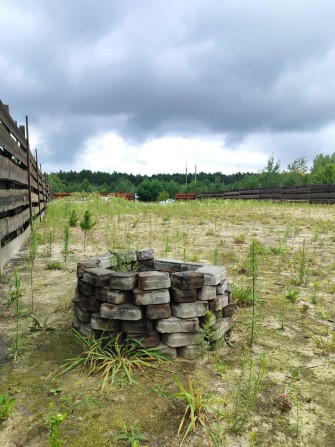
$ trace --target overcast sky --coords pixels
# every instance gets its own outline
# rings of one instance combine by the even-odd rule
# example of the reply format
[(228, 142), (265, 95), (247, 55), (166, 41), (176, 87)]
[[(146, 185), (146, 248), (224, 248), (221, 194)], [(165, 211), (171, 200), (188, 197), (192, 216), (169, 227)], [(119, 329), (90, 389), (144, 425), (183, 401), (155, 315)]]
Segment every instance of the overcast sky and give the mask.
[(87, 169), (111, 172), (115, 171), (142, 174), (185, 172), (186, 162), (190, 171), (218, 172), (257, 171), (265, 166), (269, 156), (273, 153), (283, 169), (296, 158), (305, 156), (310, 163), (318, 153), (335, 153), (335, 0), (56, 0), (0, 0), (0, 100), (9, 106), (14, 119), (23, 124), (29, 115), (31, 149), (37, 148), (43, 171), (50, 172)]

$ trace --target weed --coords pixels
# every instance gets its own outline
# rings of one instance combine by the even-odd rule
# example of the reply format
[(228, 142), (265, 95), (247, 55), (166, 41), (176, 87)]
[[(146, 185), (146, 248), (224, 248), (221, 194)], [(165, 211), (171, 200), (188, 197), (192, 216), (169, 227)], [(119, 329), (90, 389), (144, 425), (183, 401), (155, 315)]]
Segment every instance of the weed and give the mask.
[(208, 414), (211, 409), (211, 405), (215, 402), (213, 396), (209, 394), (204, 395), (200, 388), (195, 389), (194, 387), (192, 378), (189, 375), (188, 382), (188, 388), (187, 390), (177, 378), (176, 380), (179, 387), (179, 392), (173, 394), (172, 396), (183, 401), (185, 404), (185, 410), (178, 429), (178, 435), (180, 434), (185, 424), (186, 428), (180, 446), (182, 446), (190, 431), (196, 429), (197, 425), (201, 425), (206, 433), (208, 430)]
[(262, 355), (258, 368), (253, 359), (253, 358), (246, 356), (242, 364), (241, 370), (238, 381), (236, 394), (234, 401), (234, 408), (232, 416), (232, 425), (230, 429), (233, 433), (240, 433), (244, 427), (251, 412), (255, 406), (257, 397), (262, 385), (266, 370), (266, 357)]
[(52, 231), (49, 231), (47, 234), (47, 247), (44, 253), (45, 256), (47, 257), (51, 257), (52, 253), (52, 246), (54, 239), (54, 235)]
[(301, 429), (302, 419), (300, 409), (301, 403), (300, 390), (299, 388), (295, 383), (292, 388), (292, 393), (295, 406), (295, 420), (296, 418), (295, 425), (296, 437), (298, 438), (299, 437), (301, 433)]
[(330, 331), (330, 332), (326, 337), (321, 335), (317, 335), (312, 337), (313, 340), (322, 353), (322, 355), (327, 355), (335, 353), (335, 331)]
[(249, 435), (249, 440), (248, 447), (256, 447), (256, 436), (255, 432), (252, 431)]
[(15, 331), (14, 338), (12, 342), (11, 350), (15, 361), (16, 361), (22, 350), (21, 346), (19, 322), (21, 311), (20, 297), (21, 295), (21, 277), (18, 271), (17, 267), (15, 267), (13, 275), (13, 284), (9, 292), (9, 302), (14, 304), (15, 310)]
[(70, 229), (67, 225), (64, 229), (63, 249), (62, 252), (64, 259), (65, 265), (67, 261), (67, 257), (70, 251), (69, 245), (70, 237)]
[(67, 414), (66, 412), (62, 413), (59, 412), (53, 413), (54, 405), (50, 403), (50, 413), (48, 422), (49, 434), (50, 447), (62, 447), (63, 444), (61, 440), (62, 432), (60, 427), (63, 421), (67, 418)]
[(103, 390), (109, 381), (114, 384), (119, 380), (120, 376), (124, 378), (127, 383), (131, 384), (135, 383), (132, 373), (133, 368), (141, 371), (145, 368), (151, 368), (158, 369), (157, 363), (161, 363), (169, 360), (156, 348), (144, 348), (140, 341), (128, 338), (122, 343), (118, 334), (116, 337), (110, 337), (102, 336), (96, 339), (92, 334), (86, 337), (74, 330), (74, 334), (76, 338), (84, 347), (84, 352), (78, 357), (69, 360), (62, 368), (62, 374), (79, 367), (88, 367), (88, 375), (97, 375), (101, 377), (102, 381), (101, 390)]
[(218, 357), (214, 355), (212, 361), (215, 371), (221, 376), (222, 376), (226, 374), (228, 370), (228, 366)]
[(61, 262), (57, 261), (51, 261), (46, 264), (46, 269), (49, 270), (62, 270), (63, 268), (63, 264)]
[(319, 291), (320, 287), (320, 283), (318, 282), (314, 282), (312, 285), (312, 291), (311, 300), (312, 304), (316, 304), (317, 302), (317, 292)]
[(250, 250), (251, 250), (250, 255), (250, 266), (249, 264), (252, 284), (251, 289), (251, 302), (252, 308), (251, 329), (250, 340), (249, 344), (252, 349), (255, 335), (256, 319), (256, 311), (255, 313), (256, 306), (256, 281), (258, 273), (258, 262), (257, 258), (258, 248), (257, 242), (254, 238)]
[(285, 293), (285, 298), (286, 300), (291, 302), (292, 303), (296, 303), (297, 300), (299, 296), (300, 292), (298, 289), (294, 289), (296, 290), (287, 290), (286, 295)]
[(141, 447), (140, 442), (141, 441), (145, 441), (148, 439), (142, 434), (141, 433), (141, 428), (138, 424), (134, 424), (128, 427), (125, 423), (121, 428), (118, 435), (115, 438), (116, 441), (123, 441), (127, 442), (130, 447)]
[(296, 277), (292, 278), (291, 283), (295, 285), (307, 287), (309, 275), (308, 260), (305, 240), (304, 238), (302, 246), (299, 250), (297, 254), (298, 271)]
[(13, 409), (15, 401), (15, 398), (8, 398), (6, 394), (0, 394), (0, 421), (7, 420), (10, 415)]
[(250, 285), (240, 285), (233, 283), (232, 286), (232, 296), (237, 307), (244, 307), (252, 305), (252, 289)]
[(47, 316), (41, 320), (40, 320), (35, 316), (33, 314), (32, 319), (32, 324), (30, 328), (30, 330), (34, 332), (37, 331), (45, 332), (54, 330), (54, 328), (48, 325), (49, 316)]
[(238, 234), (240, 235), (236, 235), (233, 240), (234, 244), (238, 244), (239, 245), (245, 243), (246, 239), (246, 236), (243, 234)]
[(31, 228), (31, 233), (29, 249), (29, 258), (28, 256), (29, 264), (30, 277), (31, 295), (31, 313), (33, 316), (34, 312), (34, 298), (33, 277), (34, 265), (37, 253), (38, 245), (39, 242), (36, 227), (34, 223), (32, 223)]
[(212, 327), (214, 315), (211, 311), (207, 311), (206, 315), (205, 316), (201, 325), (201, 333), (196, 338), (196, 343), (199, 356), (203, 356), (205, 353), (209, 352), (211, 346), (212, 340), (212, 330), (211, 325)]
[(77, 214), (76, 210), (72, 210), (69, 217), (69, 226), (72, 227), (77, 227), (79, 220), (79, 218)]

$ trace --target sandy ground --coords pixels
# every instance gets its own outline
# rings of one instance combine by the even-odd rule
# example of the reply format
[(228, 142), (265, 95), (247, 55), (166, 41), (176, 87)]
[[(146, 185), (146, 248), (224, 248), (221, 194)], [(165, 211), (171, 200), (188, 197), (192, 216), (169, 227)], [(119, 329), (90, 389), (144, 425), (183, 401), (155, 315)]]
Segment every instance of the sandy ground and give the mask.
[[(174, 377), (179, 376), (184, 382), (189, 374), (202, 390), (213, 392), (223, 415), (221, 419), (210, 413), (208, 420), (213, 432), (212, 446), (300, 446), (333, 447), (335, 436), (333, 421), (335, 373), (334, 307), (335, 285), (335, 207), (281, 204), (253, 204), (245, 202), (201, 202), (189, 204), (126, 204), (122, 200), (111, 203), (92, 201), (62, 202), (50, 206), (46, 219), (38, 229), (39, 245), (33, 268), (34, 312), (42, 328), (31, 330), (31, 289), (29, 267), (29, 243), (8, 267), (1, 279), (0, 306), (0, 392), (16, 398), (14, 409), (8, 420), (0, 423), (0, 445), (6, 447), (18, 445), (33, 447), (49, 445), (49, 422), (52, 411), (68, 412), (68, 416), (62, 425), (62, 441), (64, 446), (115, 446), (130, 445), (114, 439), (123, 424), (138, 424), (148, 439), (142, 446), (179, 446), (181, 439), (176, 433), (183, 413), (183, 405), (170, 396), (178, 390)], [(72, 315), (70, 306), (76, 283), (76, 264), (80, 259), (118, 249), (137, 249), (152, 246), (157, 256), (227, 265), (231, 282), (240, 287), (250, 283), (248, 260), (252, 238), (257, 238), (261, 248), (257, 255), (258, 273), (256, 283), (259, 300), (256, 310), (256, 339), (252, 352), (244, 354), (250, 338), (250, 308), (241, 307), (236, 313), (231, 339), (215, 356), (208, 355), (196, 362), (179, 362), (168, 367), (165, 373), (148, 372), (139, 376), (137, 385), (130, 387), (121, 383), (100, 395), (98, 380), (77, 372), (58, 377), (57, 373), (66, 360), (79, 354), (80, 348), (75, 342), (70, 330)], [(239, 434), (230, 434), (242, 368), (254, 361), (254, 377), (262, 356), (266, 357), (266, 374)], [(7, 351), (14, 337), (15, 313), (13, 307), (6, 304), (12, 273), (16, 265), (21, 279), (21, 313), (19, 331), (23, 354), (14, 362)], [(81, 216), (84, 209), (90, 209), (97, 223), (89, 234), (84, 254), (83, 233), (79, 227), (71, 228), (68, 261), (64, 262), (64, 228), (72, 208)], [(202, 430), (198, 429), (184, 442), (188, 447), (210, 445)], [(292, 302), (284, 297), (293, 295), (297, 291), (296, 301)], [(60, 262), (60, 270), (55, 270), (55, 262)], [(245, 413), (242, 407), (239, 418)]]

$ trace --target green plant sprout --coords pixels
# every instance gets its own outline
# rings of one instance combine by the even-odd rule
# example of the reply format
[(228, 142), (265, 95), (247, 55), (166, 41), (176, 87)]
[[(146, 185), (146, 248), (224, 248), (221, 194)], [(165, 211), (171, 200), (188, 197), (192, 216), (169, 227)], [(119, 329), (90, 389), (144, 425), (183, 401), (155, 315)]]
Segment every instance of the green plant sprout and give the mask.
[(86, 241), (88, 233), (96, 224), (97, 222), (92, 220), (92, 213), (88, 210), (86, 210), (84, 214), (83, 218), (80, 222), (80, 226), (81, 228), (84, 232), (84, 253), (86, 250)]
[(62, 252), (64, 259), (65, 265), (67, 261), (67, 257), (69, 254), (70, 250), (69, 246), (70, 236), (70, 229), (67, 225), (64, 229), (63, 249)]
[[(121, 428), (118, 435), (115, 438), (116, 441), (123, 441), (127, 442), (130, 447), (141, 447), (140, 441), (147, 441), (147, 438), (142, 434), (141, 433), (141, 427), (137, 424), (133, 424), (135, 425), (127, 426), (125, 423)], [(147, 446), (142, 446), (145, 447)]]
[(31, 315), (35, 314), (34, 313), (34, 296), (33, 277), (34, 265), (37, 253), (39, 240), (38, 235), (36, 228), (35, 223), (32, 223), (31, 227), (31, 231), (29, 249), (29, 253), (28, 257), (29, 263), (30, 278), (31, 294)]
[(255, 363), (254, 359), (247, 355), (245, 355), (242, 365), (238, 381), (236, 394), (234, 400), (234, 408), (232, 416), (232, 425), (230, 429), (233, 433), (240, 433), (244, 427), (251, 412), (255, 406), (257, 397), (260, 391), (266, 371), (266, 357), (262, 356), (258, 366)]
[(67, 417), (67, 413), (53, 412), (54, 408), (54, 404), (50, 404), (50, 409), (51, 413), (50, 414), (48, 423), (49, 431), (49, 435), (50, 447), (62, 447), (63, 443), (61, 439), (62, 433), (60, 426)]
[(6, 394), (0, 394), (0, 421), (2, 421), (8, 419), (13, 409), (14, 405), (16, 399), (14, 397), (10, 398), (8, 398)]
[(207, 433), (208, 427), (208, 414), (211, 409), (211, 406), (214, 402), (214, 397), (210, 394), (204, 394), (200, 388), (194, 388), (192, 377), (188, 376), (188, 388), (187, 390), (177, 378), (176, 381), (179, 387), (179, 392), (173, 394), (172, 396), (184, 402), (185, 404), (185, 410), (178, 429), (178, 434), (179, 436), (184, 426), (186, 427), (180, 446), (182, 446), (190, 431), (196, 429), (197, 425), (200, 425)]
[(9, 292), (9, 302), (14, 304), (15, 310), (15, 330), (14, 337), (11, 348), (12, 353), (15, 361), (17, 360), (22, 351), (20, 335), (20, 327), (19, 329), (20, 324), (19, 319), (20, 321), (21, 307), (20, 303), (21, 291), (21, 277), (19, 273), (18, 268), (16, 267), (13, 274), (13, 284)]

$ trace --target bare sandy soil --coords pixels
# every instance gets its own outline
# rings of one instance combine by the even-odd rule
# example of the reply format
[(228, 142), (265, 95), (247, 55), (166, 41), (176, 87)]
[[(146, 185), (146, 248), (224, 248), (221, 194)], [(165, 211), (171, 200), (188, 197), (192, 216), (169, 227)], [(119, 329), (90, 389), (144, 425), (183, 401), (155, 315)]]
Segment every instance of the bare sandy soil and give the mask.
[[(335, 445), (335, 429), (333, 424), (335, 372), (335, 210), (333, 206), (216, 201), (164, 205), (128, 203), (120, 199), (110, 202), (91, 197), (85, 201), (61, 201), (50, 204), (45, 221), (37, 229), (39, 240), (32, 278), (34, 313), (41, 327), (32, 329), (30, 268), (29, 255), (31, 248), (29, 241), (14, 262), (9, 265), (1, 278), (0, 307), (0, 394), (16, 398), (14, 409), (9, 418), (0, 423), (0, 445), (4, 447), (22, 446), (26, 447), (49, 446), (50, 414), (57, 412), (68, 414), (61, 426), (61, 445), (72, 447), (126, 446), (132, 444), (115, 440), (123, 426), (137, 427), (148, 440), (139, 442), (141, 446), (160, 447), (178, 447), (182, 439), (176, 434), (186, 406), (172, 395), (178, 391), (177, 376), (186, 386), (188, 375), (204, 395), (211, 391), (219, 414), (209, 410), (206, 422), (212, 433), (211, 442), (213, 446), (298, 446), (331, 447)], [(108, 386), (102, 393), (99, 378), (86, 376), (85, 372), (75, 371), (59, 376), (60, 367), (69, 359), (79, 355), (81, 350), (70, 329), (72, 318), (71, 303), (76, 283), (76, 265), (79, 260), (118, 249), (140, 249), (152, 246), (156, 256), (226, 265), (230, 279), (235, 286), (235, 300), (241, 299), (243, 288), (251, 285), (250, 264), (250, 248), (253, 238), (258, 240), (256, 290), (258, 299), (256, 309), (256, 336), (252, 351), (248, 347), (250, 336), (251, 308), (240, 305), (236, 311), (231, 338), (215, 353), (207, 353), (195, 362), (178, 362), (167, 365), (163, 371), (147, 370), (143, 374), (134, 373), (137, 383), (129, 387), (124, 381)], [(70, 228), (69, 254), (64, 262), (64, 230), (72, 210), (76, 210), (81, 219), (85, 209), (91, 210), (97, 223), (89, 233), (84, 254), (84, 236), (80, 227)], [(15, 338), (15, 306), (8, 304), (8, 292), (13, 289), (13, 273), (15, 265), (21, 281), (19, 331), (20, 355), (15, 362), (8, 351)], [(208, 436), (200, 426), (188, 436), (184, 444), (191, 447), (210, 445)], [(266, 372), (257, 389), (256, 381), (262, 359), (266, 364)], [(231, 431), (240, 421), (242, 426), (237, 434)]]

